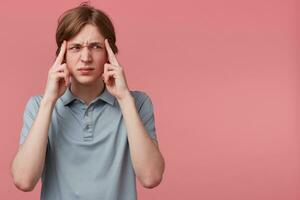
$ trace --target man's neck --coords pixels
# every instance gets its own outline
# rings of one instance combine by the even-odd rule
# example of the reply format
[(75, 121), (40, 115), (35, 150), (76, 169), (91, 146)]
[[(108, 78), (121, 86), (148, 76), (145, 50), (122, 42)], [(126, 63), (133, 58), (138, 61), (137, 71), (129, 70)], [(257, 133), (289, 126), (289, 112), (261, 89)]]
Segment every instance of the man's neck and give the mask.
[(104, 91), (105, 87), (103, 82), (100, 78), (99, 81), (89, 85), (83, 85), (73, 80), (72, 81), (70, 89), (73, 95), (79, 98), (84, 101), (86, 105), (89, 105), (91, 101), (92, 101), (97, 97)]

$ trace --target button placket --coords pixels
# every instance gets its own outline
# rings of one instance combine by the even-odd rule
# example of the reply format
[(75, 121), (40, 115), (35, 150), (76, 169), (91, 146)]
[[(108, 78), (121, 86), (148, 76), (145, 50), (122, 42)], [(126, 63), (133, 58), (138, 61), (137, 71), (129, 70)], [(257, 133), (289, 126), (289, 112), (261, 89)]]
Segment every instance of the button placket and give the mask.
[(84, 119), (85, 127), (84, 134), (84, 138), (90, 138), (93, 136), (92, 117), (92, 112), (93, 108), (91, 107), (90, 107), (86, 109)]

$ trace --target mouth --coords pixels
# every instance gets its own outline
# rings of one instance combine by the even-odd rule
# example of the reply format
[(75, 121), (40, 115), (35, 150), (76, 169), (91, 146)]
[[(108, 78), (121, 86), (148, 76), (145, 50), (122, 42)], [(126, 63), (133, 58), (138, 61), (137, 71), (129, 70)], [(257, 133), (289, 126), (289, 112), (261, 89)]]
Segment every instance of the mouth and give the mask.
[(88, 74), (95, 69), (91, 68), (79, 68), (78, 71), (82, 74)]

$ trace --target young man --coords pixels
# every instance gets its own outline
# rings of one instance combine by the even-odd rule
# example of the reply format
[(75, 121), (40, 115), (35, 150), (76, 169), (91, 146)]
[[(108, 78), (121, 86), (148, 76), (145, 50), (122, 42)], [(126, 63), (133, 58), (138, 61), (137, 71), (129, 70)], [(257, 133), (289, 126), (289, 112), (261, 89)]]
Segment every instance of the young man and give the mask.
[(118, 200), (136, 200), (136, 193), (135, 176), (145, 188), (153, 188), (161, 182), (164, 169), (164, 160), (159, 150), (155, 130), (153, 110), (151, 100), (144, 92), (129, 90), (123, 69), (120, 65), (115, 55), (118, 50), (115, 44), (116, 39), (113, 25), (105, 13), (88, 5), (84, 4), (64, 12), (59, 21), (56, 36), (56, 41), (58, 46), (57, 57), (49, 72), (44, 94), (33, 96), (29, 99), (24, 112), (24, 123), (21, 133), (19, 149), (12, 163), (12, 174), (15, 185), (22, 191), (31, 191), (41, 177), (42, 181), (41, 199), (54, 200), (80, 199), (89, 200), (99, 199)]

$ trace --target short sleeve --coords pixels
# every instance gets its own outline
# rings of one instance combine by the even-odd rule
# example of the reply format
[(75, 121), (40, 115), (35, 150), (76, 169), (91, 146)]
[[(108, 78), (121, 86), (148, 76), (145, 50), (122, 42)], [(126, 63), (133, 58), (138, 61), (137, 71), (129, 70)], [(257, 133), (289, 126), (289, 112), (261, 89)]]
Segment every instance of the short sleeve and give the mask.
[(140, 103), (139, 114), (146, 130), (147, 130), (147, 132), (151, 138), (157, 140), (156, 130), (155, 125), (154, 111), (152, 102), (150, 98), (147, 94), (141, 92), (140, 98), (137, 99), (141, 102)]
[(23, 144), (30, 130), (33, 123), (38, 112), (41, 96), (34, 96), (30, 97), (25, 107), (25, 108), (23, 116), (23, 124), (22, 129), (20, 135), (19, 144)]

